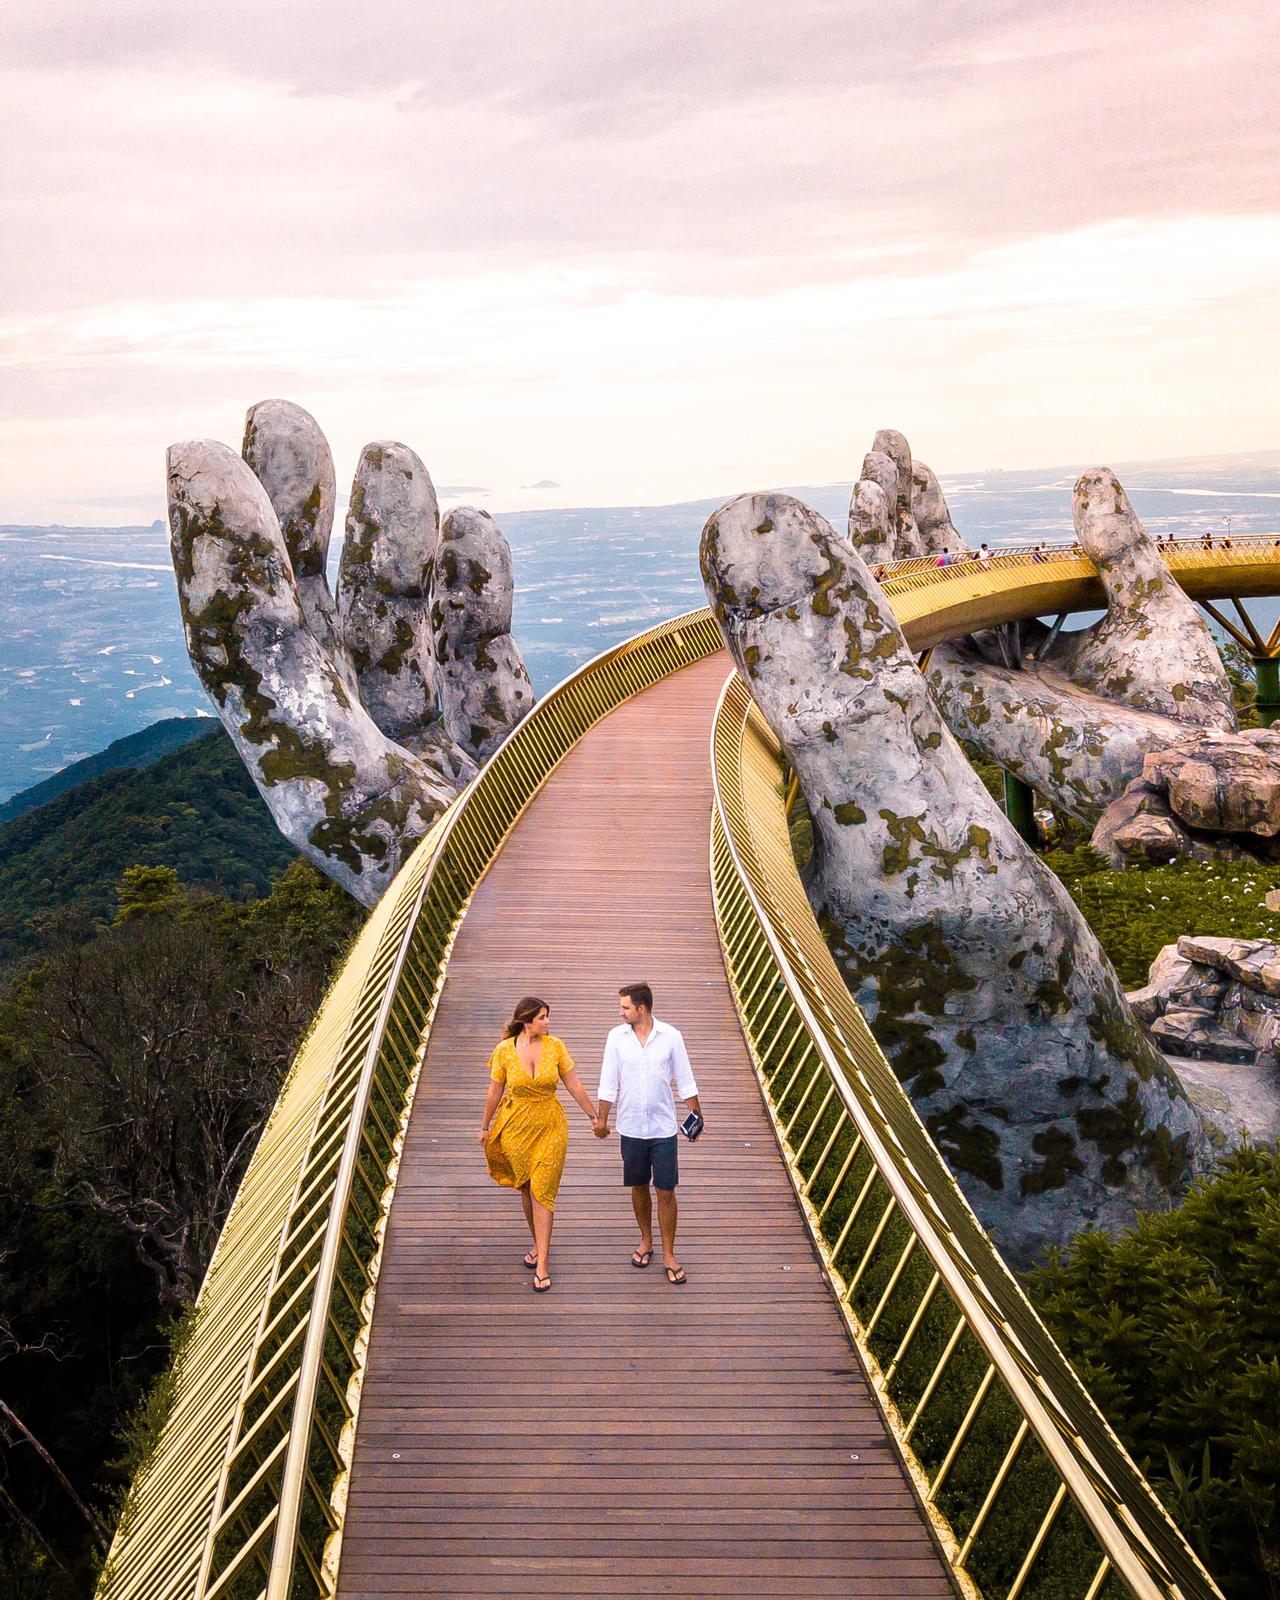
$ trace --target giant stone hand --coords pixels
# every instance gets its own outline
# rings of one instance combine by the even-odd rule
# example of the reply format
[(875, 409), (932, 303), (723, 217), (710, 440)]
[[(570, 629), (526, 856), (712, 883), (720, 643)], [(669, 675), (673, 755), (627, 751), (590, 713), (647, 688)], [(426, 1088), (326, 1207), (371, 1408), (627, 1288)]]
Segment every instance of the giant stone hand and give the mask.
[(814, 853), (806, 887), (842, 971), (880, 1043), (979, 1213), (1018, 1263), (1068, 1239), (1081, 1225), (1123, 1226), (1142, 1208), (1168, 1206), (1207, 1151), (1207, 1136), (1181, 1085), (1132, 1018), (1113, 969), (1063, 887), (1022, 842), (977, 778), (945, 723), (885, 599), (857, 550), (808, 507), (779, 494), (732, 499), (708, 521), (700, 554), (707, 592), (733, 657), (792, 764), (813, 819)]
[[(441, 552), (436, 496), (427, 470), (411, 449), (390, 441), (364, 447), (353, 485), (336, 602), (327, 585), (326, 566), (336, 495), (332, 456), (310, 414), (288, 402), (270, 399), (249, 410), (242, 460), (221, 443), (205, 440), (174, 444), (168, 454), (169, 522), (185, 631), (192, 662), (282, 833), (325, 872), (367, 905), (375, 902), (411, 848), (534, 699), (527, 673), (510, 633), (511, 556), (498, 527), (483, 512), (486, 568), (502, 601), (475, 597), (480, 648), (458, 650), (469, 573)], [(437, 678), (437, 658), (447, 659), (443, 715)], [(465, 720), (452, 712), (459, 698), (477, 709)]]
[[(1090, 826), (1141, 772), (1145, 755), (1171, 747), (1195, 728), (1234, 732), (1237, 722), (1229, 680), (1205, 622), (1171, 575), (1113, 473), (1103, 467), (1082, 474), (1074, 490), (1073, 517), (1078, 541), (1097, 569), (1107, 598), (1103, 619), (1077, 633), (1052, 633), (1036, 621), (940, 646), (930, 656), (927, 675), (950, 727), (992, 760)], [(955, 555), (963, 549), (935, 475), (912, 457), (902, 434), (883, 429), (851, 494), (849, 538), (871, 564), (925, 555)], [(910, 498), (904, 499), (902, 485), (910, 480)]]

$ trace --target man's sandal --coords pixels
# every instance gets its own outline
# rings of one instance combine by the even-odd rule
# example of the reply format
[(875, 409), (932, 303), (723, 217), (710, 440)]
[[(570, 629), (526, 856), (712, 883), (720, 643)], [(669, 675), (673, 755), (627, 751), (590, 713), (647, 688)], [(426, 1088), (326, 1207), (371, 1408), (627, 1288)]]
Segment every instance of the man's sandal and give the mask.
[(675, 1286), (684, 1286), (688, 1280), (683, 1267), (665, 1267), (665, 1271), (668, 1284)]
[(637, 1248), (631, 1258), (631, 1265), (638, 1269), (643, 1269), (649, 1266), (654, 1253), (653, 1249), (644, 1250)]
[(550, 1291), (552, 1287), (552, 1281), (550, 1276), (545, 1276), (535, 1273), (533, 1283), (533, 1288), (535, 1293), (545, 1293)]
[[(535, 1252), (531, 1251), (522, 1258), (522, 1262), (525, 1268), (532, 1270), (536, 1269), (537, 1263), (537, 1257)], [(531, 1255), (534, 1259), (529, 1259)]]

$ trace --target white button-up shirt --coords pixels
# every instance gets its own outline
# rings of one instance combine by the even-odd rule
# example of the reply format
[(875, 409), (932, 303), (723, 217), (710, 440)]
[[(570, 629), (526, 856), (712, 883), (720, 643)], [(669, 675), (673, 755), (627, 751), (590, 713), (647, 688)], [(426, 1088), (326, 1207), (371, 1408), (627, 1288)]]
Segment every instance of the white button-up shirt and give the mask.
[(597, 1099), (616, 1106), (615, 1124), (619, 1134), (637, 1138), (658, 1139), (674, 1136), (678, 1131), (672, 1085), (683, 1100), (697, 1096), (698, 1091), (682, 1036), (677, 1029), (654, 1018), (649, 1036), (642, 1046), (631, 1024), (623, 1023), (613, 1028), (607, 1038)]

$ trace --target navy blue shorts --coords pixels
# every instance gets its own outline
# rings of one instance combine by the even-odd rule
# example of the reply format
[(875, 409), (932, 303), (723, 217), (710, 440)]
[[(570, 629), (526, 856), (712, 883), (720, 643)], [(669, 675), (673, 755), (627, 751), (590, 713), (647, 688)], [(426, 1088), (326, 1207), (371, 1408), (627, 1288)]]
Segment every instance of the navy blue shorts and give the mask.
[(661, 1190), (675, 1190), (678, 1180), (677, 1135), (656, 1139), (646, 1139), (620, 1135), (624, 1185), (628, 1187), (646, 1186), (652, 1181), (655, 1187)]

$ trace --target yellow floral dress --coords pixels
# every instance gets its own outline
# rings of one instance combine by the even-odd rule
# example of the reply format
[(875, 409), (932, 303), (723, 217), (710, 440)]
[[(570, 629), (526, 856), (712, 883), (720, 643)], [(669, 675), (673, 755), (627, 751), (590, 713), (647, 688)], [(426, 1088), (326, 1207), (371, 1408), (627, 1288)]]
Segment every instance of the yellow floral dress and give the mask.
[(528, 1182), (533, 1196), (548, 1209), (553, 1211), (567, 1152), (568, 1128), (566, 1115), (556, 1095), (559, 1082), (575, 1065), (562, 1041), (549, 1033), (544, 1035), (537, 1070), (532, 1076), (519, 1056), (514, 1040), (504, 1039), (492, 1053), (489, 1064), (492, 1081), (505, 1085), (505, 1092), (491, 1124), (485, 1150), (490, 1177), (500, 1185), (521, 1189)]

